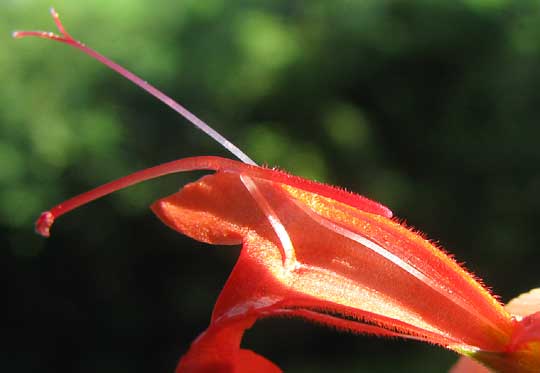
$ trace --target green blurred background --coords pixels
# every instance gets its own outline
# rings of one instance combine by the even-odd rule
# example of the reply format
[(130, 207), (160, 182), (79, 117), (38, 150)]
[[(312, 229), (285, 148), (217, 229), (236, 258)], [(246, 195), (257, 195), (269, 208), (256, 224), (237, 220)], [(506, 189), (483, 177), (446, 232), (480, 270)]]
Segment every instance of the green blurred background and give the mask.
[[(163, 1), (153, 6), (144, 0), (90, 1), (1, 0), (0, 11), (0, 272), (8, 290), (4, 293), (1, 372), (172, 372), (179, 357), (208, 323), (212, 305), (234, 263), (239, 247), (212, 247), (189, 240), (162, 225), (146, 207), (157, 198), (172, 193), (199, 174), (174, 175), (124, 190), (61, 218), (47, 241), (33, 233), (33, 222), (40, 212), (68, 197), (135, 170), (185, 156), (209, 154), (229, 156), (221, 148), (161, 104), (93, 60), (66, 46), (36, 39), (12, 40), (9, 33), (16, 29), (55, 29), (47, 9), (55, 5), (71, 34), (144, 77), (200, 115), (260, 163), (278, 165), (294, 173), (343, 186), (385, 203), (399, 216), (444, 246), (505, 300), (539, 285), (540, 149), (540, 3), (535, 0), (469, 0), (443, 1), (367, 0), (255, 1), (195, 0)], [(243, 344), (274, 360), (287, 372), (349, 372), (446, 371), (456, 358), (452, 353), (420, 343), (350, 335), (295, 320), (265, 320), (248, 332)]]

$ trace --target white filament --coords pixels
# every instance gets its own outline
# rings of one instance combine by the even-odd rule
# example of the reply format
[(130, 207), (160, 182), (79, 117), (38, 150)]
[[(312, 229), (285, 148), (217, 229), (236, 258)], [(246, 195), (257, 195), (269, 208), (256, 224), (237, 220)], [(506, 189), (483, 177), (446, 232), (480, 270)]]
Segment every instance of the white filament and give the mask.
[(275, 212), (266, 199), (262, 194), (251, 177), (241, 174), (240, 178), (243, 184), (257, 203), (267, 218), (279, 239), (280, 240), (283, 252), (283, 263), (286, 270), (290, 271), (294, 269), (296, 264), (296, 257), (294, 247), (287, 231)]

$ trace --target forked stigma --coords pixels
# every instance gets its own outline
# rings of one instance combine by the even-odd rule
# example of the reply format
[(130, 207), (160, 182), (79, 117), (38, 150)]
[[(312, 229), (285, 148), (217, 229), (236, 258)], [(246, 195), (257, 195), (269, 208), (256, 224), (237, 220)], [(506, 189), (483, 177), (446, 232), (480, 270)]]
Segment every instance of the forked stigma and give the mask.
[(12, 37), (17, 38), (21, 38), (31, 36), (43, 38), (68, 43), (81, 44), (81, 43), (72, 38), (70, 34), (66, 31), (61, 22), (58, 14), (52, 6), (50, 9), (50, 13), (56, 25), (60, 35), (56, 34), (52, 32), (40, 31), (15, 31), (12, 33)]

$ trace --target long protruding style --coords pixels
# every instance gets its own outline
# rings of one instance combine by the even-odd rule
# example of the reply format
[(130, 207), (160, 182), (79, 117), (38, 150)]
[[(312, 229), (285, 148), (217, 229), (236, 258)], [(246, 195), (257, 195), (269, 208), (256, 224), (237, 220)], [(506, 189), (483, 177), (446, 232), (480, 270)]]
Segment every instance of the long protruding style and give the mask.
[(131, 72), (92, 49), (88, 47), (83, 43), (73, 38), (65, 29), (60, 20), (58, 13), (51, 7), (50, 13), (61, 35), (52, 32), (38, 31), (16, 31), (11, 35), (15, 38), (31, 37), (30, 36), (62, 42), (78, 49), (112, 69), (167, 105), (185, 118), (220, 144), (240, 160), (246, 164), (257, 165), (254, 161), (231, 142), (203, 121), (177, 102), (152, 85)]

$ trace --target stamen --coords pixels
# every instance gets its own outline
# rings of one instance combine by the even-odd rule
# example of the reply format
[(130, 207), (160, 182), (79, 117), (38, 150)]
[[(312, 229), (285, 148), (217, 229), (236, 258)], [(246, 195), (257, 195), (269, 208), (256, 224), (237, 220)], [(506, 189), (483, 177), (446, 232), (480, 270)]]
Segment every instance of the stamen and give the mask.
[(56, 218), (76, 208), (86, 204), (94, 200), (111, 193), (146, 180), (152, 179), (169, 174), (186, 171), (199, 170), (216, 170), (227, 167), (218, 157), (192, 157), (173, 161), (139, 171), (97, 187), (91, 190), (71, 198), (55, 206), (48, 211), (42, 213), (35, 224), (36, 232), (45, 237), (49, 237), (50, 233), (50, 228)]
[(283, 264), (286, 270), (291, 271), (295, 268), (296, 260), (295, 250), (287, 231), (274, 210), (270, 205), (267, 200), (262, 194), (252, 178), (246, 175), (241, 174), (240, 177), (241, 181), (257, 203), (267, 218), (281, 243), (283, 259)]

